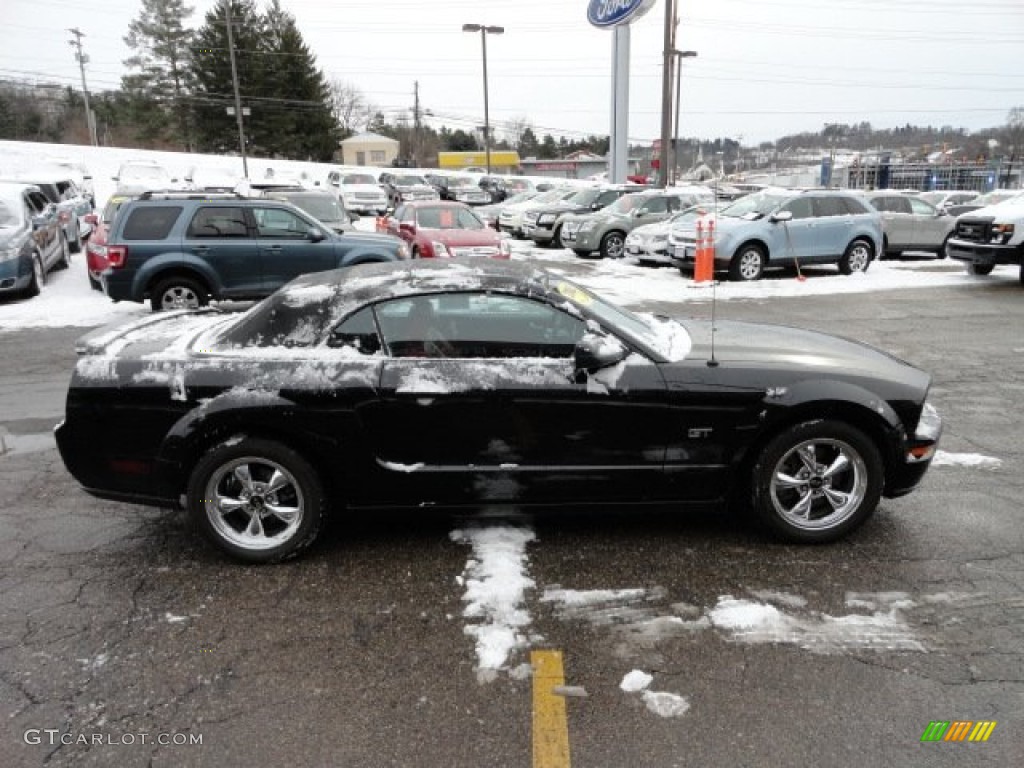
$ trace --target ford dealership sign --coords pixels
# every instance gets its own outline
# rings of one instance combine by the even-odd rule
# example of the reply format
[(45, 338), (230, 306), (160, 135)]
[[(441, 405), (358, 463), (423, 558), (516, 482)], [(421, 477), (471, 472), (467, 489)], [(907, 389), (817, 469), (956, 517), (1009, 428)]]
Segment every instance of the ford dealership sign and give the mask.
[(591, 24), (600, 28), (608, 28), (630, 23), (645, 14), (654, 4), (656, 0), (590, 0), (587, 16)]

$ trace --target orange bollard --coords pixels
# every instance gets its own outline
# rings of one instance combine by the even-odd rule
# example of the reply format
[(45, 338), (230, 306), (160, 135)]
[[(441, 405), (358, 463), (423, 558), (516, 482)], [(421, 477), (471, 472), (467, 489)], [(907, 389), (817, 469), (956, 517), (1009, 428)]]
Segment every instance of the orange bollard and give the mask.
[(697, 233), (697, 242), (695, 258), (694, 282), (713, 282), (714, 240), (714, 221), (709, 221), (706, 237), (702, 235), (703, 229), (700, 222), (698, 222)]

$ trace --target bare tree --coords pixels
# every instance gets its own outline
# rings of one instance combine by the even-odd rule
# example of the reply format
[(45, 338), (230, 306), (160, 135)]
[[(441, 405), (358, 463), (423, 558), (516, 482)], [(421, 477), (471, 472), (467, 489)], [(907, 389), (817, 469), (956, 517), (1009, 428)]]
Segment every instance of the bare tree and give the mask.
[(499, 137), (505, 139), (513, 148), (518, 148), (524, 133), (528, 130), (532, 130), (532, 125), (528, 117), (524, 116), (518, 116), (507, 121)]
[(374, 109), (360, 89), (351, 83), (337, 78), (332, 78), (329, 84), (330, 96), (332, 113), (345, 135), (349, 135), (365, 128), (372, 117)]

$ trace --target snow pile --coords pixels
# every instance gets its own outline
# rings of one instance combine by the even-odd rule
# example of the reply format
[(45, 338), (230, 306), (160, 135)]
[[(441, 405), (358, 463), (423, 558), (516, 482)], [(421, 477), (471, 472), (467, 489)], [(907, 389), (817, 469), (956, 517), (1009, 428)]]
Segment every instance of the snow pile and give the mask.
[(981, 469), (999, 469), (1003, 462), (997, 458), (974, 453), (953, 453), (937, 450), (932, 461), (932, 466), (958, 466)]
[(535, 539), (534, 531), (526, 528), (506, 526), (454, 530), (449, 537), (454, 541), (469, 544), (474, 552), (458, 582), (466, 588), (462, 599), (466, 604), (463, 616), (474, 621), (465, 627), (465, 634), (476, 638), (477, 672), (479, 682), (491, 682), (506, 664), (511, 653), (527, 644), (523, 631), (531, 622), (530, 614), (523, 605), (526, 591), (534, 587), (535, 583), (527, 574), (526, 545)]
[(837, 616), (814, 612), (804, 615), (793, 615), (773, 605), (726, 595), (719, 598), (715, 607), (706, 612), (713, 627), (725, 632), (734, 641), (755, 644), (777, 643), (794, 645), (815, 653), (826, 654), (850, 650), (899, 651), (925, 651), (924, 646), (917, 640), (902, 614), (903, 610), (915, 605), (901, 593), (883, 593), (871, 599), (861, 596), (848, 597), (847, 606), (874, 610), (870, 615), (856, 614)]
[(627, 693), (632, 693), (641, 691), (647, 688), (653, 681), (653, 676), (640, 670), (633, 670), (626, 674), (620, 684), (620, 688)]
[(627, 693), (641, 693), (641, 698), (647, 709), (653, 713), (665, 718), (683, 716), (690, 708), (689, 701), (684, 697), (674, 693), (646, 690), (653, 681), (653, 676), (640, 670), (634, 670), (624, 676), (620, 684), (620, 689)]

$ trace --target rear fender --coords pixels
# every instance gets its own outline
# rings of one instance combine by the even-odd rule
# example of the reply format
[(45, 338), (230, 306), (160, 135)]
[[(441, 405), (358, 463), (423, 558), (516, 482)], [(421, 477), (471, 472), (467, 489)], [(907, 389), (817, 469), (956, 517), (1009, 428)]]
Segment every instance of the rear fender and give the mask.
[(132, 284), (132, 295), (134, 301), (142, 301), (155, 284), (165, 275), (178, 274), (191, 274), (206, 285), (215, 296), (220, 295), (223, 286), (216, 273), (208, 263), (191, 255), (178, 252), (161, 254), (146, 261), (135, 273)]

